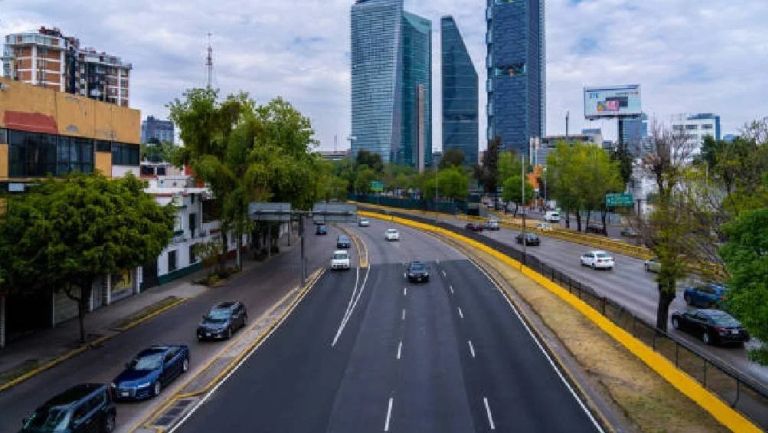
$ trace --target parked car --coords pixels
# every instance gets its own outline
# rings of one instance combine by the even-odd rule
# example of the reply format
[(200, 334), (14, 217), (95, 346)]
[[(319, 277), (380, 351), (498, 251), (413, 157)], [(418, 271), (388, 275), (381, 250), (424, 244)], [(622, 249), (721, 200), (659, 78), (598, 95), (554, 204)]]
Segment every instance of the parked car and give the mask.
[(482, 232), (483, 230), (483, 226), (479, 223), (474, 222), (470, 222), (466, 224), (465, 228), (468, 230), (476, 232)]
[(637, 232), (634, 228), (630, 227), (625, 227), (621, 230), (620, 235), (626, 237), (631, 238), (635, 238), (639, 237), (639, 232)]
[(656, 256), (652, 258), (644, 261), (644, 267), (646, 272), (652, 272), (657, 273), (659, 272), (661, 268), (661, 264)]
[[(540, 246), (540, 239), (537, 234), (530, 232), (525, 232), (525, 246)], [(515, 238), (517, 243), (522, 245), (523, 241), (523, 233), (519, 233)]]
[(547, 232), (549, 231), (553, 231), (553, 227), (548, 223), (539, 223), (536, 225), (536, 229)]
[(238, 301), (229, 301), (220, 303), (211, 308), (209, 312), (203, 316), (202, 322), (198, 325), (197, 332), (197, 337), (200, 341), (208, 339), (229, 339), (236, 330), (246, 326), (247, 322), (247, 311), (244, 305)]
[(131, 361), (127, 364), (125, 370), (114, 379), (111, 385), (113, 396), (118, 400), (142, 400), (158, 396), (164, 387), (169, 384), (180, 375), (188, 371), (190, 354), (187, 345), (156, 345), (142, 351)]
[(23, 421), (21, 433), (109, 433), (115, 430), (116, 409), (107, 386), (102, 384), (78, 384), (48, 400)]
[(420, 282), (429, 282), (429, 274), (427, 266), (423, 263), (419, 261), (413, 261), (409, 263), (406, 272), (407, 278), (409, 282), (419, 283)]
[(327, 226), (324, 224), (318, 224), (316, 227), (315, 235), (327, 235)]
[(694, 309), (696, 308), (685, 311), (677, 311), (672, 314), (671, 321), (674, 328), (687, 332), (699, 337), (706, 344), (714, 344), (737, 343), (742, 344), (750, 340), (750, 336), (740, 323), (726, 312), (712, 309)]
[(484, 228), (485, 230), (496, 231), (500, 230), (500, 224), (499, 220), (495, 219), (490, 219), (484, 223)]
[(726, 287), (718, 284), (706, 284), (704, 285), (689, 287), (684, 290), (684, 299), (687, 304), (695, 307), (710, 308), (720, 305), (725, 298), (726, 292), (727, 291)]
[(348, 250), (336, 250), (333, 254), (331, 261), (331, 270), (350, 270), (350, 256)]
[(560, 216), (559, 212), (555, 211), (548, 211), (545, 213), (544, 220), (545, 222), (554, 223), (559, 223), (560, 221)]
[(588, 224), (585, 230), (586, 233), (591, 233), (596, 234), (607, 235), (607, 233), (605, 229), (602, 225), (594, 224)]
[(385, 239), (388, 241), (399, 241), (400, 238), (398, 230), (394, 229), (390, 228), (392, 229), (387, 229), (385, 233)]
[(343, 234), (338, 236), (337, 241), (337, 248), (342, 249), (347, 249), (351, 247), (351, 242), (350, 238), (346, 235), (343, 235)]
[(604, 269), (611, 270), (615, 267), (615, 262), (614, 258), (604, 251), (600, 250), (594, 250), (587, 252), (581, 256), (580, 260), (581, 266), (588, 266), (593, 269)]
[(363, 218), (358, 221), (358, 226), (361, 227), (369, 227), (370, 223), (368, 219)]

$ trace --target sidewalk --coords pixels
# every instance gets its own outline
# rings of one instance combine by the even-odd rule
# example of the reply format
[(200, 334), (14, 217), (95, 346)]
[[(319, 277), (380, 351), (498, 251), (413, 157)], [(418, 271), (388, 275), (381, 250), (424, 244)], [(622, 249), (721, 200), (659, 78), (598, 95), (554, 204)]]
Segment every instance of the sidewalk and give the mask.
[[(77, 318), (68, 321), (49, 329), (41, 330), (9, 345), (0, 352), (0, 392), (37, 373), (91, 348), (116, 335), (155, 317), (172, 308), (209, 290), (216, 290), (193, 282), (203, 278), (209, 270), (203, 269), (194, 273), (163, 285), (151, 288), (146, 291), (89, 313), (85, 319), (87, 342), (84, 346), (79, 340), (79, 324)], [(231, 278), (246, 272), (262, 263), (244, 258), (242, 271)], [(281, 254), (289, 252), (292, 248), (281, 245)]]

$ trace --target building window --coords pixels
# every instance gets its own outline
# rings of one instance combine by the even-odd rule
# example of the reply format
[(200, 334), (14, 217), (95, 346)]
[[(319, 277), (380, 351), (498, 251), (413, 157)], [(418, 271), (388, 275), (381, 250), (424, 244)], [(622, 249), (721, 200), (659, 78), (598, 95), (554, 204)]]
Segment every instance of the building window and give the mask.
[(116, 165), (139, 166), (139, 145), (131, 144), (112, 142), (112, 164)]
[(698, 125), (694, 124), (687, 124), (689, 125), (685, 125), (685, 129), (690, 130), (696, 130), (698, 129)]
[(511, 77), (525, 74), (527, 72), (527, 68), (525, 63), (518, 63), (516, 64), (508, 65), (494, 68), (494, 76), (509, 76)]
[(176, 235), (180, 235), (184, 232), (182, 224), (182, 219), (180, 215), (177, 213), (174, 217), (174, 234)]
[(196, 256), (195, 253), (195, 244), (189, 246), (189, 264), (191, 265), (197, 262), (198, 261)]
[(8, 142), (8, 136), (7, 129), (1, 128), (0, 129), (0, 144), (7, 144)]
[(174, 249), (174, 251), (169, 251), (168, 254), (168, 272), (172, 272), (176, 270), (177, 268), (177, 253)]
[(195, 213), (190, 213), (188, 216), (189, 229), (190, 231), (191, 238), (195, 238), (196, 234), (197, 224), (197, 214)]
[(63, 175), (75, 171), (90, 174), (93, 170), (93, 141), (88, 139), (18, 131), (10, 131), (9, 135), (10, 161), (9, 173), (11, 177), (40, 177), (48, 175)]
[(111, 143), (110, 141), (100, 140), (95, 140), (95, 143), (96, 151), (101, 152), (111, 152)]
[(713, 125), (711, 124), (703, 124), (702, 127), (702, 129), (708, 130), (712, 130), (713, 129)]

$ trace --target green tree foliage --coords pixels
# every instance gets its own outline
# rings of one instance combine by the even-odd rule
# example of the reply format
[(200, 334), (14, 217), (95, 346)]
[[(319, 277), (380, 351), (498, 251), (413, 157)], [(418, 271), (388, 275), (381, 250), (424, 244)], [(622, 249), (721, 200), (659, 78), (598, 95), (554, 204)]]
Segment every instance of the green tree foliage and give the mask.
[[(514, 215), (516, 216), (519, 208), (522, 204), (530, 202), (534, 197), (534, 189), (526, 178), (524, 182), (521, 179), (521, 174), (519, 173), (516, 175), (512, 175), (505, 180), (503, 184), (503, 192), (502, 196), (504, 201), (515, 203)], [(524, 196), (522, 195), (524, 186)]]
[(175, 161), (175, 153), (178, 148), (169, 142), (164, 142), (160, 143), (156, 142), (141, 143), (141, 159), (156, 163), (161, 162), (171, 162)]
[(464, 165), (465, 161), (465, 157), (464, 153), (461, 149), (455, 148), (445, 150), (439, 164), (439, 168), (443, 169), (451, 167), (460, 167)]
[(371, 182), (377, 180), (377, 175), (375, 171), (370, 167), (364, 164), (358, 166), (356, 172), (355, 182), (354, 184), (356, 193), (361, 194), (367, 194), (371, 192)]
[(502, 145), (501, 138), (497, 136), (493, 139), (489, 141), (487, 150), (483, 156), (482, 165), (475, 167), (475, 176), (479, 183), (482, 184), (485, 192), (491, 194), (496, 194), (498, 189), (499, 179), (499, 158)]
[(466, 200), (468, 194), (469, 182), (469, 176), (465, 171), (458, 167), (451, 167), (438, 171), (436, 179), (434, 173), (427, 173), (423, 176), (422, 187), (424, 195), (427, 199), (435, 199), (435, 191), (441, 197), (448, 198), (452, 200)]
[(384, 165), (381, 156), (377, 153), (364, 150), (360, 150), (357, 154), (356, 159), (356, 164), (359, 166), (365, 165), (372, 169), (376, 173), (382, 173), (384, 169)]
[(721, 252), (730, 275), (727, 303), (728, 307), (750, 332), (753, 337), (762, 342), (761, 346), (750, 353), (752, 358), (764, 365), (768, 365), (768, 347), (765, 342), (768, 342), (768, 206), (758, 210), (748, 211), (726, 226), (728, 241), (722, 248)]
[(153, 197), (143, 192), (144, 183), (131, 175), (121, 179), (111, 180), (99, 174), (88, 175), (72, 174), (60, 179), (45, 180), (25, 194), (14, 197), (5, 218), (0, 224), (0, 254), (4, 259), (9, 285), (34, 291), (61, 290), (78, 305), (81, 341), (86, 338), (84, 321), (94, 282), (100, 277), (140, 266), (155, 259), (172, 238), (175, 209), (169, 206), (160, 208)]
[(611, 160), (617, 163), (621, 180), (624, 185), (627, 185), (630, 181), (633, 173), (633, 158), (629, 151), (626, 143), (620, 142), (610, 154)]

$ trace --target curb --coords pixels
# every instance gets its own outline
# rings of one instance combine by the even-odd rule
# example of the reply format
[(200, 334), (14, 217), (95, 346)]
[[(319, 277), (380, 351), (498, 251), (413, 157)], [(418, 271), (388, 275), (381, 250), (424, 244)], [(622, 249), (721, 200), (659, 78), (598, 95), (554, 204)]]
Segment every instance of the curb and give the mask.
[(117, 332), (111, 335), (102, 336), (90, 342), (83, 344), (76, 348), (54, 358), (48, 361), (42, 365), (15, 378), (1, 385), (0, 386), (0, 392), (5, 391), (57, 365), (99, 345), (123, 332), (142, 324), (179, 305), (187, 300), (187, 298), (179, 298), (178, 300), (148, 315), (133, 321), (122, 327), (114, 328)]

